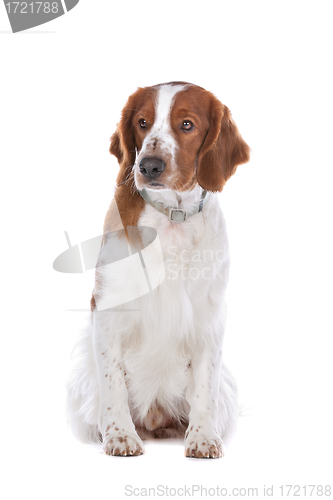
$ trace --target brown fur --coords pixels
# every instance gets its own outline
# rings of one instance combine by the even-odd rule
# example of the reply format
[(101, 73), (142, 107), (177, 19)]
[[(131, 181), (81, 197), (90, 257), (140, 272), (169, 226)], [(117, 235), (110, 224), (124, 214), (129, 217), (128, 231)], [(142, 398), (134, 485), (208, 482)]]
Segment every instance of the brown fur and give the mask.
[(200, 185), (205, 189), (209, 191), (221, 191), (227, 181), (235, 172), (238, 165), (248, 162), (250, 157), (250, 149), (241, 136), (228, 108), (220, 103), (215, 97), (211, 104), (210, 113), (210, 128), (199, 154), (197, 165), (197, 179)]
[(133, 94), (129, 98), (122, 112), (121, 119), (116, 131), (111, 138), (110, 153), (117, 157), (120, 166), (120, 170), (117, 179), (118, 186), (125, 182), (130, 173), (135, 161), (135, 148), (141, 146), (135, 133), (133, 121), (135, 116), (137, 120), (144, 117), (135, 115), (139, 114), (148, 114), (153, 123), (154, 117), (154, 97), (155, 93), (151, 87), (147, 88), (140, 88)]

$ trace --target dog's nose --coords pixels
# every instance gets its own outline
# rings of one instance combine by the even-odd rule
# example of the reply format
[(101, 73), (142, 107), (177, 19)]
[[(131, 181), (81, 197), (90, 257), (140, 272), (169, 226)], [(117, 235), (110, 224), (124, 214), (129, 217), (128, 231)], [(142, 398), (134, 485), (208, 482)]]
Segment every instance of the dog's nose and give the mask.
[(165, 167), (166, 166), (165, 161), (160, 158), (154, 157), (145, 157), (140, 160), (139, 165), (139, 169), (142, 174), (146, 177), (150, 179), (155, 179), (160, 176), (163, 171), (164, 171)]

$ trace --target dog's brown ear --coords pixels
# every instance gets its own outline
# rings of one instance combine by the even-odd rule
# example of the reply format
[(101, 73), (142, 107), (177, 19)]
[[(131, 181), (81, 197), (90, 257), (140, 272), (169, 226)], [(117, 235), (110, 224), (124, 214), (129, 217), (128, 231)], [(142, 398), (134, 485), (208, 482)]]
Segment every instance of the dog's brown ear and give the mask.
[(130, 139), (131, 133), (132, 132), (130, 124), (124, 126), (122, 121), (118, 125), (117, 129), (111, 137), (111, 142), (109, 150), (111, 154), (112, 154), (117, 158), (120, 168), (117, 178), (117, 185), (124, 183), (130, 174), (135, 161), (135, 153), (134, 134), (133, 136), (133, 140)]
[(120, 140), (120, 133), (118, 129), (117, 127), (117, 129), (111, 137), (110, 141), (111, 141), (109, 150), (111, 154), (113, 154), (117, 159), (120, 165), (123, 160), (123, 153), (121, 149)]
[(117, 129), (114, 133), (111, 138), (111, 142), (109, 150), (111, 154), (112, 154), (117, 158), (120, 168), (117, 178), (117, 185), (123, 184), (126, 180), (131, 172), (135, 159), (135, 151), (133, 156), (131, 155), (124, 142), (122, 136), (119, 125)]
[(122, 116), (120, 122), (117, 127), (117, 129), (111, 138), (110, 153), (116, 156), (120, 166), (120, 170), (117, 179), (117, 184), (119, 185), (124, 182), (125, 182), (130, 173), (135, 162), (136, 152), (136, 147), (132, 120), (134, 112), (135, 112), (138, 106), (138, 101), (142, 96), (142, 91), (145, 89), (138, 89), (135, 93), (130, 96), (122, 112)]
[(238, 165), (248, 162), (250, 157), (250, 149), (241, 136), (228, 108), (221, 103), (213, 95), (209, 113), (209, 129), (204, 142), (199, 152), (197, 163), (197, 181), (205, 190), (214, 192), (221, 191), (226, 182), (235, 172)]

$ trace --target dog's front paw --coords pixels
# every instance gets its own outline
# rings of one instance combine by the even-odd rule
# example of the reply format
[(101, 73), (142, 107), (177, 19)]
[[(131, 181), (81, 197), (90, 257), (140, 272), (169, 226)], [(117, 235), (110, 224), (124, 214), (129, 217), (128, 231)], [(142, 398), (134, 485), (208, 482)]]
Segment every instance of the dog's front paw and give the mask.
[(185, 456), (193, 458), (219, 458), (224, 456), (224, 446), (222, 440), (218, 436), (208, 437), (206, 433), (202, 432), (198, 429), (193, 429), (187, 433), (187, 437), (185, 443)]
[(104, 452), (108, 455), (119, 456), (134, 456), (141, 455), (144, 451), (144, 447), (142, 442), (140, 438), (136, 435), (127, 435), (108, 435), (103, 438), (103, 448)]

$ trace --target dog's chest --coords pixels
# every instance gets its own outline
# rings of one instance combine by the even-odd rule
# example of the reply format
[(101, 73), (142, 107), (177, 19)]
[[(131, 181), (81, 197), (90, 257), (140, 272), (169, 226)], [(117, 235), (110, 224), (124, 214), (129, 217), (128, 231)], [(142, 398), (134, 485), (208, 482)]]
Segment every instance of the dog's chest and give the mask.
[(140, 299), (140, 309), (139, 320), (142, 339), (148, 339), (150, 344), (155, 341), (161, 346), (170, 341), (174, 345), (184, 346), (194, 334), (197, 324), (203, 322), (203, 304), (207, 298), (207, 294), (211, 284), (217, 277), (224, 259), (227, 254), (227, 248), (223, 249), (223, 226), (220, 222), (219, 212), (213, 209), (213, 216), (208, 221), (214, 219), (216, 225), (220, 230), (216, 237), (216, 226), (213, 231), (206, 219), (201, 213), (192, 217), (184, 223), (170, 223), (165, 215), (148, 206), (144, 211), (137, 226), (151, 227), (156, 229), (158, 241), (163, 255), (164, 278), (159, 285), (148, 294)]

